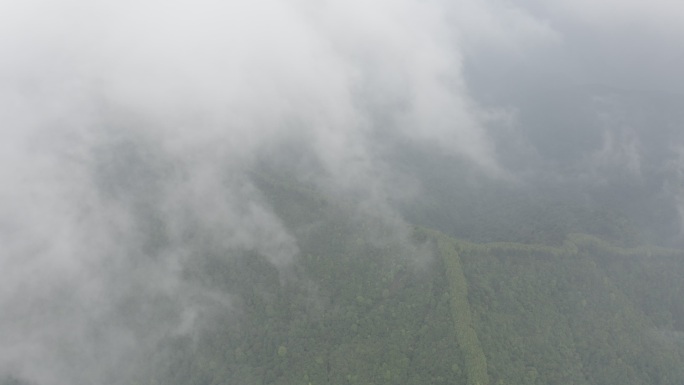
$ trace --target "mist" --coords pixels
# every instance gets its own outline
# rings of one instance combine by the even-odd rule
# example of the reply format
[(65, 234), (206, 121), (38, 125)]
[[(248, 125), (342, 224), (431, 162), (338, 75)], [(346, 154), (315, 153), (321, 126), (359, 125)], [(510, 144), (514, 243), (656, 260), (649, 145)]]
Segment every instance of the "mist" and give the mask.
[[(516, 215), (525, 216), (537, 208), (530, 200), (582, 206), (567, 232), (603, 231), (582, 223), (582, 213), (607, 209), (631, 225), (642, 241), (676, 247), (684, 243), (683, 132), (682, 30), (677, 5), (663, 0), (652, 6), (609, 1), (585, 2), (395, 0), (359, 1), (131, 1), (107, 2), (30, 0), (0, 3), (0, 262), (0, 373), (37, 384), (125, 384), (141, 377), (154, 365), (160, 344), (172, 337), (196, 338), (219, 314), (240, 318), (241, 300), (191, 275), (207, 254), (239, 259), (252, 254), (263, 256), (278, 273), (280, 283), (299, 279), (291, 266), (302, 256), (300, 242), (307, 229), (287, 222), (261, 185), (264, 173), (307, 187), (342, 204), (353, 223), (372, 223), (367, 234), (376, 244), (398, 244), (423, 259), (432, 257), (410, 240), (413, 224), (427, 225), (456, 236), (479, 241), (537, 241), (530, 234), (477, 236), (480, 224), (472, 222), (475, 197), (492, 210), (500, 196), (512, 197)], [(436, 213), (456, 200), (450, 213)]]

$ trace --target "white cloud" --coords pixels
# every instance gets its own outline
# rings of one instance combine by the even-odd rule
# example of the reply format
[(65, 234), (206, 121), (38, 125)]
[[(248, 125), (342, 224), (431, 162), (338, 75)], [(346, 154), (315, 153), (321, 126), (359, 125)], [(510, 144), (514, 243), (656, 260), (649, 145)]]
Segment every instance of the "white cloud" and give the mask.
[[(256, 250), (278, 265), (286, 264), (298, 252), (295, 240), (243, 174), (254, 159), (291, 136), (302, 137), (327, 173), (322, 182), (359, 195), (363, 207), (371, 207), (401, 228), (401, 218), (390, 208), (387, 169), (376, 149), (378, 133), (429, 142), (450, 153), (469, 159), (491, 174), (501, 173), (485, 124), (492, 115), (472, 100), (463, 77), (462, 60), (466, 48), (485, 43), (523, 51), (529, 42), (555, 40), (555, 33), (525, 12), (496, 3), (393, 0), (190, 1), (140, 1), (32, 0), (0, 2), (0, 238), (5, 242), (0, 264), (6, 274), (0, 287), (0, 305), (5, 313), (32, 321), (44, 316), (17, 302), (15, 293), (22, 289), (24, 302), (38, 306), (51, 299), (69, 305), (47, 326), (38, 322), (17, 325), (15, 320), (0, 319), (0, 342), (0, 369), (10, 367), (47, 384), (103, 382), (107, 372), (130, 352), (133, 330), (127, 326), (102, 326), (102, 344), (111, 344), (112, 366), (85, 371), (69, 361), (88, 358), (84, 352), (61, 356), (57, 347), (67, 337), (82, 338), (85, 347), (95, 348), (96, 341), (87, 341), (87, 330), (112, 312), (127, 298), (163, 295), (174, 299), (166, 329), (186, 328), (196, 313), (178, 310), (196, 301), (172, 295), (189, 290), (177, 272), (195, 247), (182, 241), (191, 227), (229, 247)], [(155, 251), (165, 258), (145, 262), (146, 233), (157, 221), (165, 224), (160, 231), (174, 249)], [(26, 345), (10, 335), (19, 333), (29, 337)], [(121, 287), (122, 276), (137, 289)], [(375, 115), (390, 116), (380, 122)], [(144, 217), (148, 209), (156, 218)], [(129, 315), (146, 319), (141, 312)]]

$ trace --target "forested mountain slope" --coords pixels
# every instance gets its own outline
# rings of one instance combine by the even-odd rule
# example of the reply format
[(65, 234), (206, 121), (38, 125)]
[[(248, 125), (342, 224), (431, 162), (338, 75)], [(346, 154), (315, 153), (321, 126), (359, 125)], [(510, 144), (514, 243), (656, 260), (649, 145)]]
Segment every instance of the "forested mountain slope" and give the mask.
[(139, 379), (141, 384), (513, 384), (681, 384), (684, 380), (684, 295), (684, 252), (653, 247), (619, 248), (588, 235), (569, 235), (562, 246), (509, 243), (472, 244), (426, 228), (415, 228), (404, 238), (383, 234), (382, 225), (367, 217), (350, 215), (348, 207), (304, 188), (263, 177), (261, 188), (296, 237), (301, 253), (289, 266), (277, 267), (258, 254), (228, 255), (207, 252), (186, 273), (189, 278), (230, 299), (230, 305), (205, 313), (202, 327), (190, 335), (169, 337), (153, 359), (158, 365)]
[(682, 364), (684, 353), (681, 324), (682, 285), (679, 279), (684, 271), (681, 253), (667, 250), (614, 248), (590, 236), (573, 236), (560, 248), (515, 244), (492, 244), (476, 245), (453, 241), (451, 246), (458, 251), (468, 285), (468, 297), (475, 327), (487, 360), (487, 368), (492, 384), (678, 384), (684, 379)]

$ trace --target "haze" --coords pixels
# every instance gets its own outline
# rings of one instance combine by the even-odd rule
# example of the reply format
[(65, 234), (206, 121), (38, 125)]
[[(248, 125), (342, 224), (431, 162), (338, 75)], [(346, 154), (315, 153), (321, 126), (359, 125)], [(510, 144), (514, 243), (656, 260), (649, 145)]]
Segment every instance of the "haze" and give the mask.
[(258, 180), (272, 174), (343, 203), (353, 223), (369, 223), (368, 235), (376, 245), (397, 244), (420, 265), (433, 258), (432, 252), (415, 245), (410, 234), (414, 225), (428, 226), (473, 241), (539, 242), (538, 232), (516, 232), (476, 221), (477, 208), (463, 196), (492, 196), (492, 211), (498, 195), (558, 205), (576, 205), (588, 212), (605, 210), (629, 225), (635, 238), (625, 239), (577, 220), (558, 234), (558, 243), (570, 232), (595, 233), (621, 245), (652, 244), (677, 248), (684, 243), (684, 6), (675, 1), (396, 0), (164, 1), (11, 0), (0, 3), (0, 352), (0, 373), (30, 383), (51, 385), (129, 384), (160, 362), (155, 353), (166, 339), (179, 336), (194, 338), (215, 323), (217, 313), (240, 315), (242, 301), (191, 274), (203, 255), (220, 254), (230, 259), (258, 253), (278, 270), (280, 284), (312, 285), (291, 267), (302, 255), (299, 244), (306, 230), (285, 220)]

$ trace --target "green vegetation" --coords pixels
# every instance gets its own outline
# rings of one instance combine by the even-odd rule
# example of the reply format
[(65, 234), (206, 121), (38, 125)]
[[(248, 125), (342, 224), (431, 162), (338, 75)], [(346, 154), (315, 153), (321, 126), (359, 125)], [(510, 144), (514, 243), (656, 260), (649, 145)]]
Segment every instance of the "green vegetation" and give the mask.
[[(667, 341), (662, 334), (678, 335), (682, 330), (676, 331), (674, 319), (682, 319), (670, 313), (682, 306), (682, 296), (675, 300), (672, 296), (652, 299), (662, 307), (651, 312), (638, 297), (657, 294), (653, 288), (637, 289), (660, 274), (672, 276), (667, 283), (660, 283), (660, 295), (681, 291), (682, 284), (674, 275), (684, 273), (684, 254), (678, 251), (653, 248), (628, 249), (613, 247), (593, 237), (573, 235), (562, 248), (508, 244), (476, 245), (468, 244), (461, 253), (465, 273), (469, 283), (469, 297), (478, 333), (488, 360), (490, 375), (494, 384), (678, 384), (684, 377), (681, 363), (684, 356), (684, 344)], [(663, 307), (663, 298), (670, 298), (670, 302)]]
[(349, 208), (302, 188), (289, 187), (287, 183), (263, 176), (260, 187), (298, 241), (301, 253), (291, 266), (278, 270), (260, 254), (210, 251), (186, 272), (187, 276), (230, 300), (231, 305), (208, 316), (196, 334), (169, 338), (159, 350), (156, 369), (139, 382), (151, 384), (319, 384), (592, 385), (614, 384), (629, 385), (681, 385), (684, 381), (684, 261), (683, 251), (649, 247), (619, 247), (589, 235), (569, 234), (559, 245), (511, 243), (475, 243), (455, 239), (435, 230), (418, 228), (408, 237), (392, 231), (391, 226), (350, 214)]
[(449, 283), (452, 317), (459, 346), (465, 357), (465, 366), (467, 385), (484, 385), (489, 383), (487, 371), (487, 362), (475, 329), (468, 300), (468, 284), (462, 268), (460, 258), (456, 250), (456, 246), (445, 237), (439, 234), (435, 236), (438, 254), (442, 257)]

